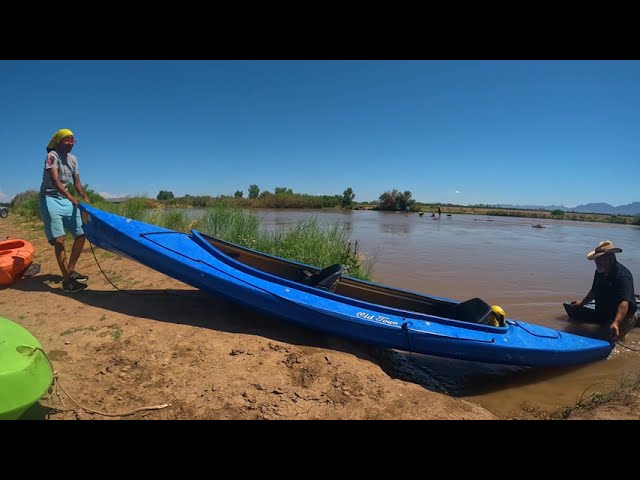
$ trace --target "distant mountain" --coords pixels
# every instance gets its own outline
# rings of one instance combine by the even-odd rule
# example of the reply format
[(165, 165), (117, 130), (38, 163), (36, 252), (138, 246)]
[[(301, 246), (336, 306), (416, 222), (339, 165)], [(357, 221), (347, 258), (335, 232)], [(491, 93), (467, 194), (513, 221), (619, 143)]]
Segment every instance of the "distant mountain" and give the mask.
[(600, 213), (626, 215), (636, 215), (640, 214), (640, 202), (633, 202), (633, 203), (616, 207), (614, 207), (606, 203), (591, 203), (584, 205), (580, 205), (572, 209), (572, 211), (584, 213)]
[(536, 205), (524, 205), (502, 204), (498, 204), (494, 207), (505, 208), (515, 209), (538, 210), (557, 210), (555, 209), (566, 211), (570, 211), (571, 209), (567, 207), (563, 206), (550, 205), (546, 206)]
[(548, 205), (548, 206), (522, 205), (500, 204), (495, 206), (502, 208), (516, 208), (534, 210), (559, 210), (571, 212), (586, 213), (596, 213), (614, 215), (640, 215), (640, 202), (634, 202), (632, 203), (615, 207), (607, 203), (590, 203), (583, 205), (579, 205), (573, 208), (569, 208), (564, 206)]

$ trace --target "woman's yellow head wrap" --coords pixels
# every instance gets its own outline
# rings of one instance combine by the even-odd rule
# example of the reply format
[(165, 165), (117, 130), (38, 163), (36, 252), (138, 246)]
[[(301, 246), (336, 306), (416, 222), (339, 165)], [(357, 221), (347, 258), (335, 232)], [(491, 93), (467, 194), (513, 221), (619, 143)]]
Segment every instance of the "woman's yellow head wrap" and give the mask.
[(60, 140), (68, 136), (72, 136), (74, 135), (72, 131), (68, 129), (60, 129), (54, 134), (49, 143), (47, 146), (48, 149), (55, 149)]

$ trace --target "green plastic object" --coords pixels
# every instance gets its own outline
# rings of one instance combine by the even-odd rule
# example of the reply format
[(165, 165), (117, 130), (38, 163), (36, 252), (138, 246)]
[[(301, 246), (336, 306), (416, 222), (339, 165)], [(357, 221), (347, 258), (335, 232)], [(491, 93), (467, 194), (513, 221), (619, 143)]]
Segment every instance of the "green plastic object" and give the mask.
[(0, 317), (0, 420), (17, 419), (30, 407), (34, 404), (47, 392), (53, 381), (53, 374), (50, 364), (37, 339), (27, 330), (13, 321)]

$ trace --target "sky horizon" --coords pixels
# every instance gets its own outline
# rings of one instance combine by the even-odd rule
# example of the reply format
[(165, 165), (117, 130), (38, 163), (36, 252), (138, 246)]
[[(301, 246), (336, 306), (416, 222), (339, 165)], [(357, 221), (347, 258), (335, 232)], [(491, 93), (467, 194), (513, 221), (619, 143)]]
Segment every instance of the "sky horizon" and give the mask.
[(256, 184), (263, 191), (285, 186), (297, 193), (338, 195), (351, 186), (358, 202), (374, 201), (387, 190), (411, 191), (413, 199), (423, 203), (553, 205), (569, 207), (600, 202), (618, 206), (640, 201), (637, 173), (640, 157), (640, 61), (593, 60), (171, 60), (1, 60), (0, 67), (2, 138), (6, 150), (0, 177), (0, 202), (9, 202), (17, 193), (40, 188), (47, 141), (60, 127), (73, 130), (82, 183), (108, 197), (142, 195), (155, 198), (160, 190), (170, 190), (176, 195), (232, 195), (239, 189), (247, 196), (249, 185)]

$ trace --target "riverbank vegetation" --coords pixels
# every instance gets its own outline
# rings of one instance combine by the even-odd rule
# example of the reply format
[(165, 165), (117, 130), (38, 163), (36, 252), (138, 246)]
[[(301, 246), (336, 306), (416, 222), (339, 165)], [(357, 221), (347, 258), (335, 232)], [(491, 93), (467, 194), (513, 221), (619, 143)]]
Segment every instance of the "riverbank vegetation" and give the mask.
[[(522, 417), (526, 419), (554, 420), (575, 419), (596, 419), (605, 418), (610, 419), (629, 418), (626, 413), (615, 413), (615, 409), (624, 410), (629, 410), (637, 412), (637, 407), (640, 400), (640, 373), (632, 373), (623, 375), (614, 387), (607, 387), (601, 391), (597, 390), (587, 393), (598, 385), (592, 385), (583, 392), (574, 405), (562, 407), (550, 412), (546, 411), (535, 406), (526, 404), (522, 409), (523, 413)], [(591, 413), (604, 406), (608, 407), (603, 413), (602, 417)]]
[[(350, 240), (351, 231), (347, 224), (338, 222), (332, 225), (321, 225), (316, 217), (300, 220), (293, 225), (274, 232), (261, 228), (260, 218), (250, 210), (226, 199), (215, 199), (205, 202), (203, 209), (194, 215), (188, 211), (169, 208), (161, 201), (138, 197), (128, 199), (119, 203), (109, 202), (85, 185), (85, 192), (89, 195), (92, 205), (103, 210), (130, 218), (182, 232), (188, 233), (191, 229), (272, 255), (296, 261), (304, 264), (322, 268), (339, 263), (344, 266), (347, 275), (366, 280), (372, 280), (372, 271), (375, 259), (366, 257), (359, 251), (358, 242)], [(15, 212), (35, 221), (41, 221), (37, 192), (26, 192), (18, 196), (14, 206)]]
[[(440, 211), (444, 214), (456, 215), (461, 214), (522, 217), (540, 219), (557, 219), (640, 225), (640, 216), (630, 216), (578, 213), (574, 212), (496, 208), (489, 206), (464, 206), (449, 204), (424, 203), (414, 200), (410, 191), (401, 192), (395, 189), (382, 193), (377, 202), (355, 202), (355, 194), (351, 188), (346, 188), (342, 195), (335, 196), (298, 194), (285, 187), (277, 187), (273, 193), (267, 191), (261, 192), (256, 185), (250, 185), (250, 196), (244, 199), (243, 192), (238, 191), (232, 196), (193, 196), (175, 197), (171, 191), (163, 190), (158, 194), (158, 198), (134, 197), (117, 202), (109, 201), (85, 185), (85, 189), (93, 205), (100, 209), (177, 231), (188, 232), (193, 229), (266, 253), (322, 268), (337, 263), (345, 265), (348, 275), (371, 281), (374, 259), (365, 257), (358, 249), (358, 244), (350, 240), (350, 232), (346, 225), (338, 223), (330, 226), (321, 226), (315, 218), (304, 220), (279, 232), (268, 232), (261, 228), (259, 218), (251, 209), (295, 208), (300, 209), (363, 209), (406, 212), (410, 213)], [(15, 196), (11, 204), (13, 211), (28, 218), (40, 220), (38, 192), (28, 191)], [(204, 210), (193, 215), (188, 208), (196, 208)], [(75, 194), (73, 186), (69, 186), (70, 191)]]
[(397, 211), (408, 213), (437, 213), (439, 208), (442, 214), (460, 214), (521, 217), (540, 219), (561, 219), (565, 220), (640, 225), (640, 215), (623, 215), (573, 212), (560, 210), (537, 210), (497, 207), (489, 205), (472, 205), (468, 206), (445, 203), (421, 202), (413, 198), (412, 192), (394, 189), (383, 192), (376, 201), (355, 201), (356, 194), (351, 187), (346, 188), (341, 195), (313, 195), (296, 193), (285, 187), (276, 187), (274, 192), (263, 191), (256, 185), (249, 185), (249, 197), (244, 197), (244, 191), (236, 191), (233, 196), (191, 196), (175, 197), (171, 191), (161, 191), (155, 200), (168, 207), (193, 207), (206, 208), (221, 201), (246, 209), (269, 209), (284, 208), (307, 209), (339, 209)]
[[(275, 209), (284, 208), (307, 209), (341, 209), (399, 211), (410, 213), (437, 213), (439, 208), (442, 214), (457, 215), (461, 214), (495, 216), (525, 217), (543, 220), (550, 219), (640, 225), (640, 215), (623, 215), (575, 212), (559, 210), (534, 210), (514, 208), (502, 208), (489, 205), (459, 205), (447, 203), (420, 202), (413, 198), (410, 191), (389, 190), (381, 194), (377, 201), (355, 201), (356, 195), (351, 187), (346, 188), (341, 195), (312, 195), (293, 192), (291, 188), (276, 187), (274, 192), (263, 191), (256, 185), (250, 185), (247, 198), (240, 189), (233, 195), (212, 196), (206, 195), (187, 195), (177, 198), (171, 191), (161, 190), (155, 199), (143, 197), (128, 198), (117, 202), (108, 201), (85, 186), (93, 204), (99, 204), (101, 208), (111, 211), (124, 208), (127, 213), (120, 213), (133, 219), (137, 210), (179, 208), (207, 208), (217, 205), (224, 204), (242, 209)], [(24, 214), (38, 216), (37, 191), (27, 191), (15, 196), (10, 206)]]

